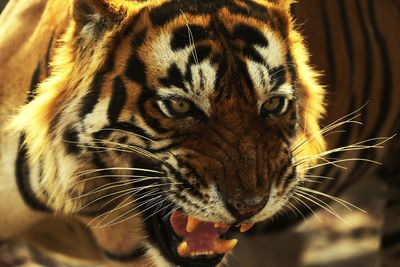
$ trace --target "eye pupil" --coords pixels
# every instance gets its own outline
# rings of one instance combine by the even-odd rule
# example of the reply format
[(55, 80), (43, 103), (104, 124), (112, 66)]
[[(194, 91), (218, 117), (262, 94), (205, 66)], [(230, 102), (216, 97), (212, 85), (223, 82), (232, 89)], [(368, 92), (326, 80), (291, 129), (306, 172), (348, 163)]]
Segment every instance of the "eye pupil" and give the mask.
[(262, 106), (261, 114), (264, 118), (265, 117), (269, 115), (275, 115), (275, 116), (284, 114), (288, 108), (288, 104), (289, 100), (285, 97), (281, 96), (276, 96), (274, 97), (269, 98), (271, 99), (266, 100)]
[(181, 114), (186, 113), (190, 110), (191, 106), (190, 102), (185, 100), (179, 99), (175, 100), (171, 100), (171, 105), (170, 105), (174, 112), (179, 113)]

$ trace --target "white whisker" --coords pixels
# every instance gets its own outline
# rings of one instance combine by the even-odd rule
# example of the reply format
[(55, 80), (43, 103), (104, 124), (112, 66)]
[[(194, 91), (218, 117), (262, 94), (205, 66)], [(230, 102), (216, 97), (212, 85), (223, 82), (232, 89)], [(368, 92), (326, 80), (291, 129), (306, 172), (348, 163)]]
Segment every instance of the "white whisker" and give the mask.
[(305, 191), (323, 196), (328, 198), (337, 202), (343, 206), (347, 209), (351, 211), (352, 210), (351, 207), (356, 209), (364, 213), (368, 213), (366, 211), (351, 203), (340, 198), (336, 197), (333, 196), (316, 190), (301, 186), (298, 186), (298, 189)]

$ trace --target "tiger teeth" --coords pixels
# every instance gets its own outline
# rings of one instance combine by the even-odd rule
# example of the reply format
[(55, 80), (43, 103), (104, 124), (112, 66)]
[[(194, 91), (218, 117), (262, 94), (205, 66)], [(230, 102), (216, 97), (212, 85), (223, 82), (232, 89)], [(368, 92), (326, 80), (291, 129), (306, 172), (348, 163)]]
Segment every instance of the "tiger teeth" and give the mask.
[(234, 239), (230, 240), (221, 240), (215, 244), (215, 249), (214, 247), (215, 252), (219, 254), (223, 254), (233, 249), (236, 245), (238, 241), (237, 239)]
[(177, 249), (178, 255), (181, 257), (186, 257), (188, 255), (189, 249), (188, 243), (185, 241), (181, 243), (180, 243)]
[(178, 255), (181, 257), (206, 255), (223, 254), (233, 249), (236, 245), (238, 241), (237, 239), (233, 239), (231, 240), (218, 240), (218, 241), (214, 243), (214, 247), (213, 251), (190, 251), (188, 243), (184, 241), (178, 245), (177, 249)]
[(210, 256), (216, 254), (212, 251), (198, 251), (194, 252), (191, 252), (190, 255), (192, 257), (199, 256), (203, 256), (205, 255)]
[(188, 233), (192, 233), (198, 226), (200, 223), (201, 222), (193, 217), (189, 216), (188, 217), (186, 228), (186, 230)]
[(219, 223), (215, 223), (214, 226), (214, 228), (229, 228), (229, 226), (225, 224)]
[(251, 223), (247, 224), (241, 224), (240, 228), (240, 232), (243, 233), (247, 231), (253, 227), (255, 225)]

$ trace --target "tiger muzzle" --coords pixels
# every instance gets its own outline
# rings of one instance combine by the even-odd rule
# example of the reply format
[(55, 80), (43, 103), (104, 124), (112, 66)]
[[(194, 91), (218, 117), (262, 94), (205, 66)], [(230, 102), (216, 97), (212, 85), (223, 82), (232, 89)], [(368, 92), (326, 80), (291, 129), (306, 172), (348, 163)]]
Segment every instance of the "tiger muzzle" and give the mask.
[(255, 196), (257, 197), (241, 198), (236, 199), (234, 198), (228, 198), (226, 201), (226, 205), (228, 209), (236, 218), (240, 220), (244, 220), (248, 218), (250, 218), (259, 213), (265, 206), (267, 202), (268, 198), (267, 196)]

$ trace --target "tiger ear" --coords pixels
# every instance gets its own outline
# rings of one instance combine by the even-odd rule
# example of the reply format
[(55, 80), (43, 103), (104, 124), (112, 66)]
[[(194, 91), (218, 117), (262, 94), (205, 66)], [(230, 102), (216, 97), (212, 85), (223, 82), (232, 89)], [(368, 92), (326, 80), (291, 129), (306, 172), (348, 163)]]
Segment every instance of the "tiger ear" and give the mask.
[(115, 23), (122, 20), (126, 13), (123, 8), (115, 4), (115, 1), (107, 0), (71, 0), (72, 4), (72, 15), (74, 19), (79, 26), (83, 27), (88, 24), (98, 21), (106, 22), (108, 24)]

